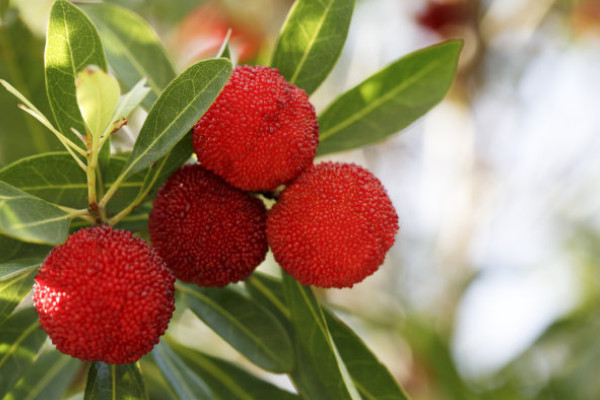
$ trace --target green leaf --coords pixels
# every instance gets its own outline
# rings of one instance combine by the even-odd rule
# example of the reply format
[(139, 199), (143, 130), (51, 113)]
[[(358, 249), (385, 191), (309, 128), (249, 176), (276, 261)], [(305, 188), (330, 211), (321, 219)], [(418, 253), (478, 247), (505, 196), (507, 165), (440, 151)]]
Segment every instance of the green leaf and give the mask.
[(84, 397), (85, 400), (105, 400), (126, 399), (131, 400), (148, 398), (139, 366), (135, 363), (118, 365), (99, 362), (95, 362), (90, 365)]
[(195, 63), (168, 85), (150, 111), (141, 129), (124, 172), (126, 177), (147, 167), (164, 155), (186, 134), (210, 106), (220, 92), (227, 81), (232, 70), (231, 62), (226, 59), (210, 59)]
[(0, 235), (0, 263), (8, 262), (21, 259), (36, 257), (42, 259), (47, 255), (52, 248), (52, 246), (33, 244), (20, 241), (1, 234)]
[(273, 315), (253, 300), (244, 297), (228, 288), (202, 288), (195, 285), (188, 285), (178, 284), (176, 287), (192, 311), (219, 335), (253, 363), (269, 371), (276, 372), (289, 372), (293, 367), (293, 351), (291, 342), (285, 330)]
[(26, 308), (14, 314), (0, 326), (0, 398), (4, 397), (8, 391), (12, 389), (23, 373), (33, 362), (46, 337), (45, 333), (40, 327), (38, 323), (38, 316), (33, 308)]
[(230, 48), (229, 44), (232, 31), (231, 29), (228, 29), (227, 33), (219, 50), (216, 57), (219, 58), (226, 58), (232, 60)]
[(97, 137), (103, 134), (111, 122), (113, 122), (113, 115), (120, 97), (120, 89), (117, 80), (96, 66), (89, 65), (77, 73), (76, 82), (76, 92), (77, 102), (82, 115), (92, 137)]
[(347, 150), (378, 142), (406, 127), (424, 114), (443, 99), (453, 80), (462, 43), (461, 41), (451, 41), (427, 48), (408, 55), (393, 63), (339, 97), (319, 115), (320, 137), (318, 155)]
[(145, 86), (147, 79), (145, 78), (139, 81), (130, 91), (120, 97), (116, 108), (114, 114), (113, 112), (112, 121), (118, 121), (123, 118), (127, 118), (134, 109), (139, 106), (150, 90), (151, 89)]
[(303, 89), (310, 95), (323, 82), (333, 68), (339, 57), (345, 42), (356, 0), (297, 0), (290, 11), (278, 39), (273, 56), (272, 66), (279, 69), (280, 73), (290, 82)]
[[(319, 304), (310, 288), (301, 285), (293, 278), (284, 272), (283, 283), (287, 305), (291, 313), (291, 320), (296, 334), (294, 340), (298, 347), (297, 354), (302, 353), (306, 356), (298, 360), (298, 371), (306, 370), (312, 371), (313, 377), (300, 373), (293, 376), (293, 377), (301, 393), (307, 398), (318, 398), (318, 396), (335, 399), (348, 399), (357, 400), (361, 399), (333, 342)], [(314, 382), (314, 375), (320, 377), (320, 381)]]
[(4, 20), (6, 15), (6, 13), (9, 7), (9, 0), (0, 0), (0, 20)]
[(166, 345), (162, 341), (154, 347), (152, 354), (155, 361), (170, 385), (181, 399), (208, 399), (213, 397), (210, 389), (199, 376), (186, 367), (182, 360)]
[(31, 368), (29, 368), (9, 393), (5, 396), (3, 400), (57, 400), (61, 399), (75, 377), (81, 363), (76, 359), (61, 353), (55, 350), (50, 350), (40, 355)]
[(41, 262), (28, 262), (26, 260), (5, 264), (0, 264), (0, 272), (2, 275), (0, 278), (0, 324), (4, 322), (23, 299), (32, 289), (37, 269)]
[(210, 387), (215, 395), (222, 399), (259, 400), (267, 399), (288, 400), (300, 399), (297, 395), (290, 393), (256, 377), (245, 370), (231, 363), (186, 347), (176, 343), (167, 338), (167, 342), (170, 348), (187, 364), (188, 368), (192, 370), (201, 377)]
[(85, 173), (67, 152), (55, 152), (42, 154), (21, 159), (0, 170), (0, 180), (5, 182), (25, 192), (49, 202), (73, 208), (87, 208), (87, 182)]
[(364, 399), (409, 400), (408, 396), (404, 392), (392, 376), (386, 367), (382, 365), (359, 337), (345, 324), (330, 313), (325, 313), (327, 323), (333, 339), (338, 350), (352, 378), (355, 385)]
[(60, 131), (66, 136), (85, 149), (84, 145), (71, 130), (72, 127), (84, 136), (86, 133), (86, 127), (77, 102), (75, 81), (78, 72), (88, 65), (96, 65), (106, 71), (107, 65), (100, 37), (94, 26), (85, 14), (77, 7), (65, 0), (56, 0), (51, 10), (45, 53), (46, 75), (46, 86), (49, 101)]
[(57, 245), (62, 243), (66, 240), (71, 216), (54, 205), (36, 197), (30, 195), (12, 186), (0, 181), (0, 233), (19, 239), (34, 243), (49, 244)]
[(117, 5), (105, 3), (89, 4), (82, 7), (94, 22), (100, 32), (107, 51), (109, 61), (111, 66), (126, 88), (130, 89), (143, 78), (147, 78), (150, 91), (143, 101), (144, 107), (149, 111), (167, 84), (177, 75), (158, 37), (150, 25), (135, 13)]
[[(45, 114), (50, 116), (51, 112), (45, 91), (43, 56), (43, 42), (33, 35), (12, 9), (0, 25), (0, 76), (10, 82)], [(17, 106), (19, 101), (6, 91), (0, 89), (0, 108), (3, 112), (0, 127), (0, 167), (25, 156), (57, 149), (61, 147), (57, 139), (26, 113), (18, 111)]]

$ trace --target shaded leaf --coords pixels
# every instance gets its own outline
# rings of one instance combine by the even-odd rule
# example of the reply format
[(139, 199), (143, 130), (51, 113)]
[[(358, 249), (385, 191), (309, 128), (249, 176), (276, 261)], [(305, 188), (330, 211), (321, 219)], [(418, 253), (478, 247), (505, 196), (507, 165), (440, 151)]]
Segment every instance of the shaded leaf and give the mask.
[(147, 167), (167, 153), (192, 127), (210, 106), (220, 92), (227, 81), (232, 70), (231, 62), (226, 59), (209, 59), (194, 64), (169, 84), (151, 109), (142, 127), (124, 171), (126, 177)]
[(327, 311), (325, 314), (327, 323), (333, 339), (338, 350), (352, 378), (355, 385), (364, 399), (393, 400), (407, 400), (409, 399), (385, 366), (381, 364), (360, 338), (346, 325), (340, 320)]
[(26, 308), (14, 314), (8, 319), (0, 325), (0, 398), (4, 397), (8, 391), (12, 389), (15, 384), (23, 374), (26, 369), (32, 364), (38, 352), (46, 337), (45, 333), (40, 327), (38, 323), (38, 316), (33, 308)]
[(0, 233), (29, 242), (45, 244), (61, 244), (67, 239), (70, 215), (53, 205), (41, 199), (28, 194), (12, 186), (0, 181)]
[(52, 248), (51, 246), (28, 243), (0, 234), (0, 262), (9, 262), (9, 261), (35, 257), (42, 259), (47, 255)]
[(144, 107), (149, 110), (160, 95), (162, 91), (176, 75), (175, 71), (158, 37), (150, 25), (135, 13), (117, 5), (104, 3), (87, 4), (82, 7), (94, 22), (101, 34), (108, 56), (109, 61), (116, 74), (126, 88), (131, 89), (142, 79), (146, 78), (150, 91), (143, 101)]
[(76, 6), (65, 0), (56, 0), (51, 10), (45, 53), (46, 77), (46, 88), (51, 107), (60, 131), (78, 145), (85, 149), (84, 145), (70, 129), (73, 128), (85, 136), (86, 128), (77, 101), (75, 84), (77, 73), (88, 65), (96, 65), (106, 71), (107, 65), (101, 41), (95, 27), (84, 13)]
[(408, 126), (443, 99), (453, 80), (462, 43), (461, 41), (450, 41), (409, 54), (393, 63), (339, 97), (319, 115), (320, 137), (318, 155), (357, 148), (380, 141), (386, 137)]
[(87, 400), (144, 399), (148, 398), (139, 366), (135, 363), (118, 365), (99, 362), (95, 362), (90, 365), (85, 392), (84, 399)]
[(24, 272), (33, 270), (37, 269), (43, 260), (43, 258), (31, 258), (27, 259), (15, 260), (11, 262), (1, 263), (0, 266), (0, 282), (1, 282), (19, 275)]
[(290, 11), (278, 39), (273, 56), (272, 66), (279, 69), (280, 73), (290, 82), (303, 89), (310, 95), (319, 86), (332, 70), (340, 55), (345, 42), (356, 0), (297, 0)]
[(50, 350), (40, 355), (31, 368), (28, 369), (10, 392), (2, 400), (60, 400), (73, 380), (81, 364), (79, 360), (63, 354), (55, 350)]
[(181, 399), (204, 399), (213, 398), (210, 389), (199, 376), (186, 367), (182, 360), (163, 342), (155, 346), (152, 352), (153, 357), (158, 366), (170, 385)]
[(76, 92), (77, 102), (83, 118), (92, 136), (96, 137), (103, 134), (106, 129), (113, 119), (113, 115), (120, 98), (120, 89), (116, 80), (97, 66), (89, 65), (76, 74)]
[(286, 372), (291, 370), (293, 366), (293, 352), (290, 340), (285, 330), (277, 320), (265, 309), (253, 300), (244, 297), (228, 288), (202, 288), (195, 285), (188, 285), (178, 284), (176, 287), (183, 296), (185, 302), (196, 315), (237, 350), (255, 364), (267, 370), (275, 372)]
[[(302, 353), (305, 357), (297, 359), (297, 371), (305, 370), (314, 371), (313, 376), (305, 375), (301, 373), (293, 375), (294, 380), (303, 396), (310, 398), (316, 398), (320, 396), (335, 399), (349, 399), (358, 400), (360, 397), (333, 342), (321, 309), (311, 289), (300, 284), (292, 277), (283, 272), (283, 285), (287, 304), (291, 314), (291, 319), (295, 333), (294, 340), (297, 345), (297, 353)], [(319, 381), (314, 380), (315, 376), (319, 377)]]
[(0, 323), (4, 322), (23, 299), (32, 289), (34, 281), (40, 262), (14, 262), (9, 264), (0, 264), (0, 271), (3, 275), (0, 279)]
[(219, 398), (225, 399), (258, 400), (267, 399), (288, 400), (299, 399), (299, 396), (281, 389), (271, 384), (256, 377), (245, 370), (231, 363), (186, 347), (167, 339), (167, 342), (173, 351), (177, 353), (190, 369), (200, 376), (210, 387), (215, 395)]
[[(0, 25), (0, 77), (9, 81), (44, 113), (49, 116), (51, 112), (45, 91), (44, 67), (43, 58), (43, 42), (33, 35), (12, 9)], [(60, 142), (41, 125), (27, 114), (16, 109), (19, 101), (8, 92), (0, 88), (0, 107), (3, 111), (0, 127), (0, 167), (22, 157), (37, 153), (60, 149)]]

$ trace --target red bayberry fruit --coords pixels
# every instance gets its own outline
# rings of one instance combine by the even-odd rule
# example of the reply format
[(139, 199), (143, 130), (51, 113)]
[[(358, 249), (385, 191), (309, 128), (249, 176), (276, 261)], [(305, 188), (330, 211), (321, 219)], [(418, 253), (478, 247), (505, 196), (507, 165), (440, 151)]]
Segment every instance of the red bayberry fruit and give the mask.
[(178, 279), (188, 282), (193, 282), (200, 286), (221, 286), (246, 278), (264, 259), (268, 248), (265, 229), (266, 219), (266, 210), (262, 201), (228, 184), (216, 175), (197, 164), (185, 166), (173, 174), (157, 194), (149, 219), (149, 226), (151, 241)]
[(354, 164), (326, 162), (310, 167), (283, 191), (278, 201), (269, 211), (267, 223), (268, 241), (275, 259), (284, 270), (303, 284), (324, 287), (351, 287), (376, 271), (383, 262), (387, 252), (394, 242), (394, 237), (398, 229), (398, 216), (384, 188), (378, 179), (368, 171)]
[(35, 279), (34, 290), (34, 303), (39, 316), (40, 324), (60, 351), (85, 361), (101, 361), (114, 364), (133, 363), (152, 349), (166, 329), (174, 309), (174, 286), (175, 278), (153, 248), (143, 240), (132, 236), (130, 232), (106, 227), (93, 227), (80, 230), (69, 237), (66, 242), (51, 251), (42, 265)]
[(304, 91), (289, 83), (274, 69), (261, 66), (242, 66), (235, 69), (223, 90), (209, 109), (194, 127), (193, 143), (199, 162), (234, 186), (244, 190), (258, 191), (271, 190), (293, 179), (311, 164), (315, 156), (318, 143), (318, 125), (315, 111)]

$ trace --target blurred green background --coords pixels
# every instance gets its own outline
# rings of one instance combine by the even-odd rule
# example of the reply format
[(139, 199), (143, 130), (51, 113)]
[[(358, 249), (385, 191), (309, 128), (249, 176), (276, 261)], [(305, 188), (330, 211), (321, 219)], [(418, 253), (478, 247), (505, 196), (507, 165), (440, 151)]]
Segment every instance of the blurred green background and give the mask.
[[(458, 78), (445, 101), (407, 130), (376, 146), (327, 157), (362, 164), (373, 171), (387, 188), (400, 216), (401, 231), (381, 270), (351, 290), (320, 291), (321, 297), (355, 328), (415, 400), (474, 399), (514, 400), (523, 399), (600, 400), (600, 278), (600, 9), (599, 0), (358, 0), (346, 47), (333, 73), (311, 99), (320, 111), (334, 98), (400, 56), (441, 40), (458, 37), (465, 40)], [(152, 23), (180, 70), (198, 59), (215, 55), (228, 29), (232, 28), (232, 49), (241, 63), (265, 63), (292, 0), (209, 0), (112, 0), (139, 13)], [(51, 115), (45, 95), (43, 71), (44, 33), (51, 0), (0, 0), (0, 75), (24, 93), (45, 115)], [(0, 90), (0, 167), (26, 155), (61, 149), (55, 139), (42, 126), (17, 108), (17, 100)], [(206, 331), (202, 343), (220, 341)]]

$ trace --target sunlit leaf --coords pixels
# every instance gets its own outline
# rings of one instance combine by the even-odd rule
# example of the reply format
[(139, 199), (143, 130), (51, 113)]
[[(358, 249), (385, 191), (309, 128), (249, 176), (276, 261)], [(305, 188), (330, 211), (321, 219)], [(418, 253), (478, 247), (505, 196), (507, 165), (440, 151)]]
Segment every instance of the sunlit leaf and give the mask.
[(162, 342), (155, 346), (152, 352), (155, 361), (170, 385), (181, 399), (199, 399), (197, 400), (212, 398), (211, 390), (198, 375), (195, 374), (192, 370), (188, 369), (181, 359), (165, 344)]
[(3, 400), (59, 400), (67, 390), (74, 378), (81, 364), (79, 360), (54, 350), (50, 350), (40, 355), (31, 368), (27, 369), (25, 373), (10, 392), (5, 396)]
[(107, 127), (112, 121), (115, 109), (120, 97), (120, 89), (116, 80), (101, 69), (93, 65), (89, 65), (76, 74), (76, 92), (77, 102), (83, 118), (93, 138), (103, 134)]
[(175, 79), (163, 92), (150, 111), (142, 127), (124, 171), (124, 175), (128, 176), (147, 167), (164, 155), (186, 134), (210, 106), (220, 92), (227, 81), (233, 69), (229, 60), (220, 58), (201, 61), (193, 65)]
[(356, 0), (296, 0), (288, 16), (276, 45), (271, 66), (279, 69), (280, 73), (290, 82), (303, 89), (310, 95), (318, 87), (331, 71), (340, 55), (345, 42)]
[(33, 362), (38, 352), (46, 337), (45, 333), (40, 327), (38, 323), (38, 316), (33, 308), (26, 308), (14, 314), (8, 319), (0, 325), (0, 398), (3, 398), (13, 387), (26, 370)]
[(170, 81), (175, 78), (176, 74), (167, 54), (158, 37), (150, 25), (136, 14), (131, 11), (117, 5), (106, 3), (88, 4), (81, 6), (94, 22), (101, 34), (108, 56), (109, 61), (116, 74), (126, 88), (131, 89), (142, 79), (146, 78), (150, 91), (143, 101), (144, 107), (149, 110)]
[(148, 398), (139, 366), (135, 363), (118, 365), (99, 362), (95, 362), (90, 365), (84, 397), (85, 400), (107, 400), (126, 399), (131, 400)]
[(101, 41), (95, 27), (86, 15), (76, 6), (65, 0), (57, 0), (52, 7), (49, 21), (45, 54), (46, 76), (46, 86), (49, 101), (60, 131), (78, 145), (85, 149), (83, 144), (71, 130), (71, 127), (85, 136), (86, 128), (77, 101), (75, 80), (78, 72), (88, 65), (96, 65), (106, 71), (107, 65)]
[(285, 330), (277, 320), (265, 309), (253, 300), (244, 297), (228, 288), (204, 288), (189, 284), (187, 285), (180, 284), (175, 287), (183, 296), (185, 302), (195, 314), (243, 355), (260, 367), (273, 372), (286, 372), (291, 370), (293, 366), (293, 352), (290, 340)]
[(357, 148), (378, 142), (408, 126), (442, 100), (449, 89), (455, 75), (459, 53), (462, 46), (462, 41), (451, 41), (414, 52), (398, 60), (339, 97), (319, 115), (320, 137), (318, 155)]
[(61, 244), (66, 240), (71, 217), (68, 213), (45, 201), (20, 190), (0, 180), (0, 233), (19, 239), (34, 243), (49, 244)]

